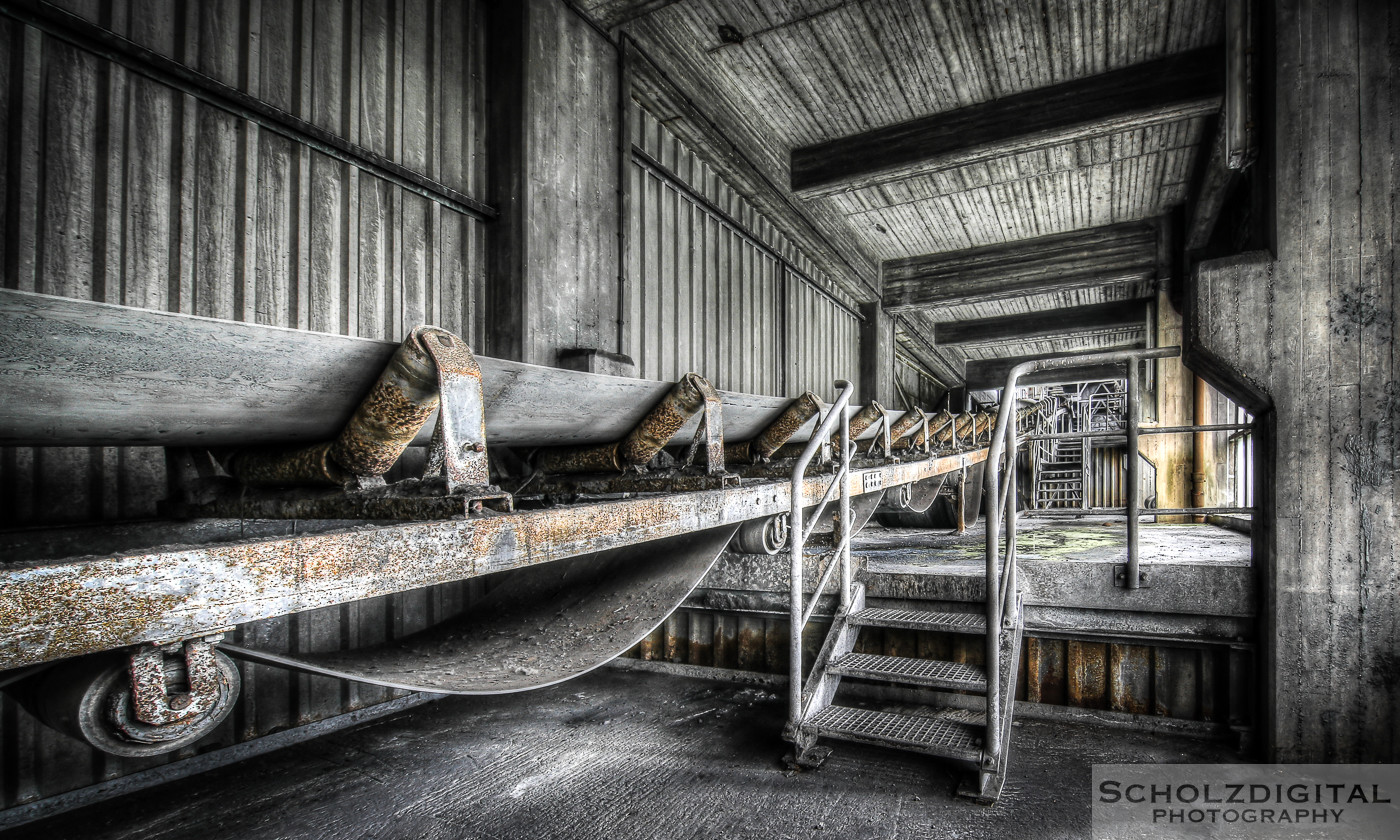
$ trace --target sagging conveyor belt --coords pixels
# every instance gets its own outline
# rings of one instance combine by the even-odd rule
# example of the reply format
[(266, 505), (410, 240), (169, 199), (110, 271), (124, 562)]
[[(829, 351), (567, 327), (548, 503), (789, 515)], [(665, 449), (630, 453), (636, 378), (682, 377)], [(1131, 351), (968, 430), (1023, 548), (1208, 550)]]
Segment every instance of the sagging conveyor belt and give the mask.
[[(261, 662), (400, 688), (466, 694), (513, 692), (549, 685), (593, 669), (637, 644), (687, 597), (736, 534), (741, 551), (773, 553), (782, 546), (791, 493), (786, 471), (828, 407), (810, 392), (794, 400), (718, 391), (696, 373), (668, 383), (567, 371), (475, 356), (457, 335), (431, 327), (415, 329), (402, 345), (147, 311), (5, 290), (0, 293), (0, 362), (9, 398), (0, 404), (0, 444), (12, 446), (165, 446), (174, 482), (163, 522), (0, 534), (0, 684), (23, 680), (33, 695), (63, 694), (58, 708), (38, 707), (43, 718), (111, 753), (141, 755), (175, 750), (218, 724), (238, 693), (237, 674), (220, 651)], [(461, 618), (376, 649), (290, 658), (223, 643), (221, 633), (246, 622), (508, 570), (513, 574)], [(889, 488), (884, 504), (916, 510), (947, 489), (947, 477), (981, 467), (991, 414), (939, 415), (869, 406), (848, 409), (859, 458), (848, 480), (866, 519)], [(425, 465), (406, 477), (406, 449), (426, 446)], [(172, 661), (189, 677), (180, 691), (167, 685)], [(801, 491), (814, 504), (827, 483), (814, 477)]]

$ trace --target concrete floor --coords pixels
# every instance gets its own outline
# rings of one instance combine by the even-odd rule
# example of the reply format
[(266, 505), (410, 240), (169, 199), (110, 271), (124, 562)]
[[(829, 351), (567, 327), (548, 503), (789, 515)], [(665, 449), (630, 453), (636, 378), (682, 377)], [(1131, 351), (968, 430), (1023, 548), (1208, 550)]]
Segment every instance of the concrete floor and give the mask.
[(1019, 721), (1014, 729), (1013, 766), (1001, 803), (987, 808), (953, 797), (959, 773), (950, 765), (901, 752), (830, 741), (836, 750), (820, 770), (795, 774), (782, 769), (784, 700), (772, 689), (666, 675), (606, 669), (545, 691), (483, 698), (451, 697), (380, 721), (212, 772), (16, 829), (9, 838), (260, 840), (275, 838), (497, 838), (628, 840), (632, 838), (1076, 838), (1090, 835), (1090, 768), (1093, 763), (1238, 761), (1226, 744), (1041, 721)]
[[(1022, 514), (1017, 523), (1017, 555), (1023, 560), (1125, 561), (1126, 557), (1126, 526), (1122, 517), (1089, 516), (1071, 519)], [(854, 550), (868, 560), (892, 562), (902, 559), (915, 559), (923, 566), (983, 566), (985, 547), (985, 519), (980, 519), (962, 534), (932, 529), (884, 528), (872, 522), (854, 539)], [(1248, 535), (1209, 524), (1167, 524), (1141, 523), (1138, 555), (1143, 562), (1216, 562), (1249, 565), (1251, 556), (1251, 540)]]

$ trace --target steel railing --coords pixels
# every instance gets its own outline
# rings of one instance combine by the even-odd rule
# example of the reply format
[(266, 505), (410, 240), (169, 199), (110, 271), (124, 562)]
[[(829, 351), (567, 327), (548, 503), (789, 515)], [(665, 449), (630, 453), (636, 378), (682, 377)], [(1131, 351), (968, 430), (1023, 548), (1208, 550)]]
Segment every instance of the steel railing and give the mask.
[[(1004, 753), (1001, 710), (1004, 700), (1002, 696), (1000, 652), (1005, 632), (1015, 629), (1017, 580), (1016, 543), (1017, 470), (1016, 464), (1018, 424), (1013, 422), (1016, 387), (1020, 378), (1028, 373), (1085, 365), (1127, 364), (1128, 371), (1128, 450), (1135, 453), (1141, 396), (1138, 386), (1138, 361), (1178, 356), (1181, 350), (1177, 346), (1142, 350), (1120, 351), (1035, 360), (1015, 365), (1008, 374), (999, 407), (995, 429), (990, 439), (984, 474), (984, 495), (987, 500), (985, 568), (987, 593), (986, 604), (986, 663), (987, 703), (985, 752), (997, 762)], [(1128, 507), (1129, 585), (1137, 588), (1136, 550), (1139, 491), (1136, 458), (1129, 458), (1129, 503)], [(1006, 477), (1002, 479), (1003, 459)], [(1005, 525), (1004, 545), (1001, 537)]]
[[(821, 424), (813, 433), (791, 473), (790, 550), (791, 554), (790, 601), (790, 721), (795, 728), (803, 721), (802, 634), (835, 570), (840, 567), (840, 610), (845, 611), (850, 605), (852, 581), (850, 546), (853, 530), (850, 526), (850, 484), (848, 480), (853, 451), (847, 410), (855, 390), (851, 383), (839, 379), (835, 384), (840, 393)], [(834, 495), (838, 496), (838, 528), (833, 550), (819, 560), (819, 580), (809, 604), (805, 602), (803, 590), (804, 559), (806, 543)], [(836, 471), (819, 502), (809, 524), (804, 523), (804, 498), (805, 470), (839, 425), (839, 445)]]

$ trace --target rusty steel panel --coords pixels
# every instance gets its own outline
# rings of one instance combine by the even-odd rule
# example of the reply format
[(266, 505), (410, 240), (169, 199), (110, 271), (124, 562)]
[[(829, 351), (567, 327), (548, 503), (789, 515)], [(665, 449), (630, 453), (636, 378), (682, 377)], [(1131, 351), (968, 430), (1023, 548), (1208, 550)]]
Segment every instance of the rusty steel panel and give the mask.
[(1152, 687), (1151, 649), (1145, 645), (1113, 644), (1110, 648), (1109, 678), (1110, 710), (1133, 714), (1146, 714), (1149, 709)]
[(1152, 713), (1161, 716), (1195, 719), (1199, 718), (1200, 710), (1198, 688), (1200, 677), (1200, 652), (1193, 649), (1169, 647), (1153, 647), (1153, 702)]
[(1068, 640), (1066, 651), (1066, 668), (1067, 704), (1075, 707), (1101, 709), (1108, 707), (1107, 674), (1108, 649), (1106, 644)]

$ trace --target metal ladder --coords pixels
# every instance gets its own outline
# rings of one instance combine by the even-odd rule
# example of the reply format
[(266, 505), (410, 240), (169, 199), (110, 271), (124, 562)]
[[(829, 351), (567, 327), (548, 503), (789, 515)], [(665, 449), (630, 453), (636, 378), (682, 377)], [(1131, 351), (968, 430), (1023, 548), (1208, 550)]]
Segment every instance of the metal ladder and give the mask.
[[(1010, 729), (1023, 626), (1022, 610), (1014, 572), (1014, 524), (1009, 532), (1005, 566), (996, 536), (1002, 506), (1015, 515), (1014, 469), (1004, 492), (997, 474), (1008, 426), (1014, 426), (1010, 400), (1003, 401), (985, 475), (987, 498), (999, 500), (988, 520), (987, 588), (982, 612), (867, 607), (864, 584), (851, 582), (850, 535), (844, 527), (832, 541), (837, 548), (818, 565), (826, 566), (809, 604), (805, 600), (802, 583), (805, 548), (812, 526), (803, 528), (805, 467), (839, 423), (841, 447), (836, 472), (813, 519), (814, 525), (832, 494), (839, 489), (843, 524), (848, 521), (851, 453), (845, 411), (853, 388), (840, 381), (841, 396), (793, 470), (791, 565), (790, 710), (784, 737), (794, 744), (793, 762), (804, 767), (818, 766), (829, 751), (816, 746), (819, 738), (835, 739), (897, 748), (961, 762), (973, 771), (973, 782), (962, 786), (958, 793), (990, 804), (998, 799), (1008, 766)], [(982, 695), (981, 713), (931, 707), (917, 714), (874, 710), (835, 704), (837, 690), (843, 678), (869, 679), (940, 690)], [(984, 636), (984, 665), (854, 652), (859, 635), (865, 626)], [(801, 634), (837, 564), (841, 567), (840, 605), (828, 636), (804, 685)]]

